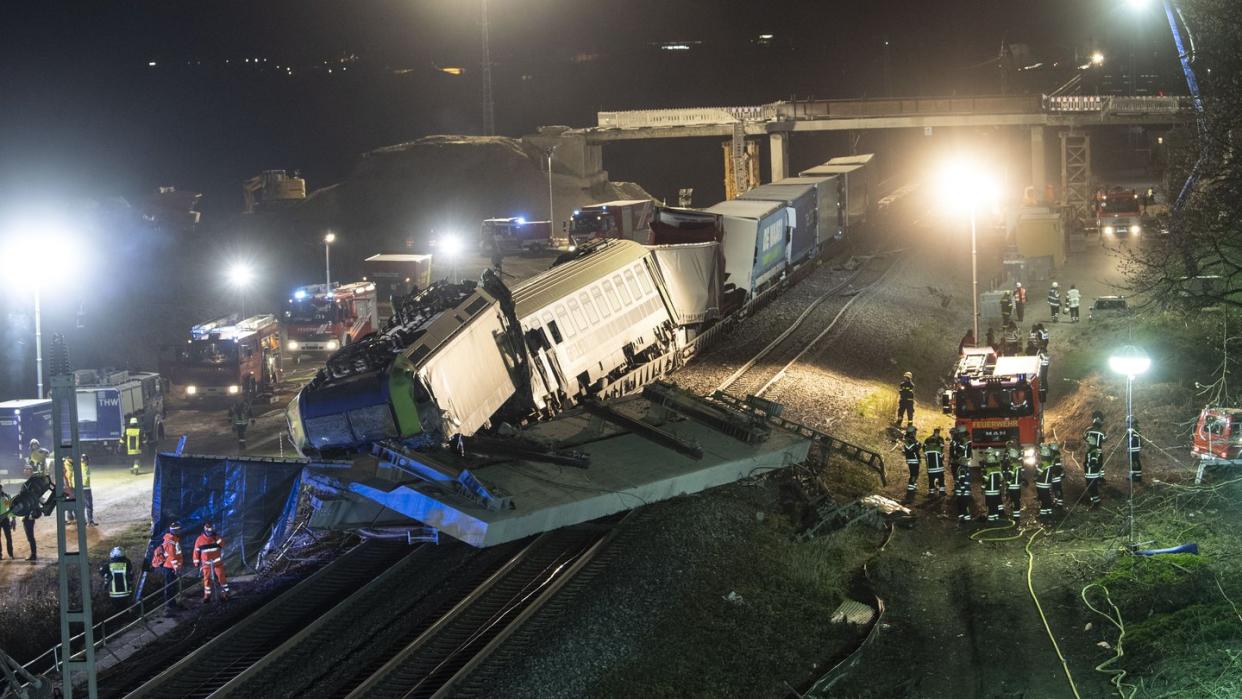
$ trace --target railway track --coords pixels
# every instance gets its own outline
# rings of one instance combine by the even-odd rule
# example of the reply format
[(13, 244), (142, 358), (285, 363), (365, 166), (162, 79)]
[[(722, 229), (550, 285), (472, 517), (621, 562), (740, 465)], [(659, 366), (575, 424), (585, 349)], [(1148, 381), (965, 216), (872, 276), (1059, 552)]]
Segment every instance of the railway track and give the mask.
[[(366, 697), (446, 697), (458, 683), (463, 683), (485, 659), (596, 557), (614, 530), (613, 524), (595, 524), (561, 529), (542, 535), (516, 554), (497, 571), (481, 583), (345, 695), (350, 699)], [(607, 521), (615, 524), (618, 517)]]
[(780, 380), (786, 372), (829, 334), (845, 316), (851, 305), (882, 281), (898, 259), (896, 255), (873, 257), (845, 280), (834, 286), (817, 298), (777, 337), (717, 386), (715, 390), (743, 397), (752, 395), (761, 396)]
[(134, 697), (208, 697), (289, 638), (386, 571), (394, 567), (399, 568), (417, 556), (404, 542), (368, 541), (356, 547), (332, 563), (318, 571), (252, 614), (140, 686), (127, 696)]

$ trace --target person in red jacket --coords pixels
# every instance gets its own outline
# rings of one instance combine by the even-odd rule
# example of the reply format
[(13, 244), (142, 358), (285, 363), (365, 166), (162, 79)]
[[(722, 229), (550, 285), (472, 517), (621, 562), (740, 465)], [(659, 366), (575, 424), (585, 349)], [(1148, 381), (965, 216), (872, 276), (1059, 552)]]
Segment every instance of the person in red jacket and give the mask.
[(173, 521), (165, 534), (162, 543), (156, 546), (151, 556), (151, 565), (153, 569), (162, 571), (164, 576), (164, 597), (169, 611), (182, 608), (177, 598), (177, 580), (184, 565), (184, 556), (182, 551), (180, 534), (181, 526), (179, 522)]
[(203, 531), (196, 540), (193, 553), (193, 562), (196, 567), (200, 567), (202, 574), (204, 603), (210, 602), (212, 594), (212, 581), (213, 575), (219, 587), (219, 600), (225, 603), (228, 599), (229, 587), (227, 581), (227, 577), (222, 558), (223, 538), (216, 533), (213, 523), (207, 521), (203, 527)]

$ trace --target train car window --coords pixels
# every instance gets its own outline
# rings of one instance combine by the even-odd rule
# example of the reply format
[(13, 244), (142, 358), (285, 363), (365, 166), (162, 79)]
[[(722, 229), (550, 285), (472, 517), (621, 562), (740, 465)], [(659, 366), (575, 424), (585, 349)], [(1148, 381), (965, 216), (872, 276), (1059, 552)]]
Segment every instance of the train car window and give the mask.
[(563, 342), (563, 338), (558, 327), (557, 321), (551, 320), (546, 323), (547, 330), (549, 330), (555, 343), (559, 344)]
[(640, 300), (642, 297), (641, 291), (636, 281), (635, 281), (633, 273), (629, 270), (625, 270), (623, 273), (627, 286), (631, 294), (636, 301)]
[(595, 325), (598, 324), (600, 317), (594, 306), (589, 294), (586, 291), (579, 294), (578, 299), (585, 311), (591, 325)]
[(635, 275), (644, 294), (650, 294), (652, 290), (648, 277), (644, 269), (640, 266), (636, 267)]
[(592, 296), (601, 316), (605, 318), (611, 315), (611, 311), (606, 300), (605, 299), (603, 293), (599, 287), (592, 287), (591, 292)]
[(614, 311), (619, 312), (622, 308), (620, 299), (611, 281), (605, 279), (602, 283), (603, 289)]
[(572, 318), (579, 331), (586, 331), (588, 327), (585, 316), (577, 300), (571, 298), (567, 301), (566, 305), (570, 312)]
[(557, 319), (561, 328), (564, 332), (566, 337), (571, 338), (575, 336), (576, 332), (572, 321), (563, 304), (559, 304), (555, 309)]
[(467, 314), (472, 316), (487, 305), (488, 301), (484, 298), (480, 297), (466, 307), (465, 311)]
[(613, 276), (613, 279), (617, 290), (621, 298), (625, 305), (631, 305), (631, 298), (621, 277), (619, 274)]

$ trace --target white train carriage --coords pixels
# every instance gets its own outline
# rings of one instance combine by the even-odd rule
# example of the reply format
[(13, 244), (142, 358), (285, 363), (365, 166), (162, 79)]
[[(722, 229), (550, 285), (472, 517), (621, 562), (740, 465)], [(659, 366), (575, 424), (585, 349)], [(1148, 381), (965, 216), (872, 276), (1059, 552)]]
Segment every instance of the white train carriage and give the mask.
[(523, 330), (532, 365), (532, 398), (537, 410), (554, 409), (573, 402), (605, 378), (667, 351), (675, 340), (675, 325), (660, 275), (647, 249), (635, 242), (610, 239), (582, 258), (562, 264), (521, 284), (513, 292), (514, 311)]

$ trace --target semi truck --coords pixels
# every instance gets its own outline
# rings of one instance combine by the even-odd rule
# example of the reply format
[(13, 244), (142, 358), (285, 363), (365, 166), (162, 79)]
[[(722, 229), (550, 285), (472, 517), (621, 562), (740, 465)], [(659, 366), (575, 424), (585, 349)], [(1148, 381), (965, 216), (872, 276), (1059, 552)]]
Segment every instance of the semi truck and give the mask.
[(264, 313), (237, 322), (235, 314), (191, 327), (190, 338), (183, 344), (165, 350), (161, 371), (171, 382), (171, 396), (193, 404), (214, 399), (230, 399), (253, 398), (273, 391), (282, 374), (279, 322), (274, 315)]
[(567, 236), (571, 245), (581, 245), (589, 240), (605, 238), (630, 240), (643, 244), (651, 244), (651, 224), (655, 207), (653, 200), (617, 200), (580, 208), (574, 211), (568, 222)]
[(152, 372), (136, 372), (87, 369), (74, 371), (75, 378), (79, 439), (84, 445), (96, 445), (113, 450), (118, 445), (131, 418), (137, 419), (144, 434), (155, 441), (164, 437), (164, 420), (166, 413), (164, 402), (165, 384), (160, 374)]
[(311, 285), (297, 289), (289, 300), (283, 319), (284, 347), (287, 353), (298, 361), (306, 354), (327, 355), (378, 329), (379, 321), (376, 283), (367, 281), (341, 285)]

